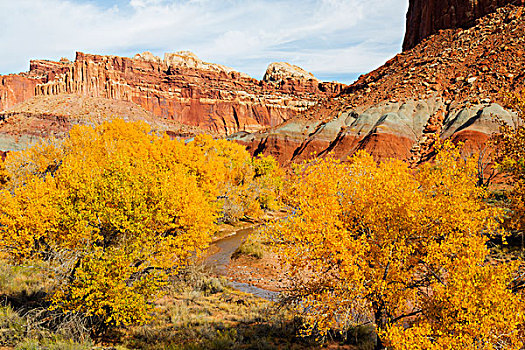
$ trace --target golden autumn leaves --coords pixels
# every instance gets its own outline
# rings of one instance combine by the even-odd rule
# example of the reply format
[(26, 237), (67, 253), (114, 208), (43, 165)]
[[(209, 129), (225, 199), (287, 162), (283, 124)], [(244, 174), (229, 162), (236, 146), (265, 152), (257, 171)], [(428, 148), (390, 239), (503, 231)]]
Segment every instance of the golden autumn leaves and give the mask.
[[(262, 192), (277, 193), (272, 188), (255, 186), (264, 176), (255, 174), (259, 163), (270, 161), (266, 158), (252, 159), (241, 145), (201, 135), (188, 144), (154, 134), (146, 124), (116, 121), (95, 127), (79, 126), (71, 130), (69, 138), (60, 143), (47, 143), (10, 155), (3, 167), (4, 186), (0, 193), (0, 243), (4, 256), (18, 264), (29, 264), (34, 261), (45, 261), (57, 283), (52, 295), (52, 307), (96, 317), (106, 324), (122, 324), (143, 323), (149, 316), (151, 298), (161, 292), (169, 274), (176, 273), (178, 269), (207, 248), (216, 222), (225, 215), (224, 200), (232, 200), (227, 191), (244, 198), (237, 204), (240, 209), (229, 219), (236, 219), (257, 210), (260, 206), (259, 201), (269, 204), (267, 197), (243, 197), (247, 186), (257, 187)], [(265, 175), (273, 174), (273, 167)]]
[(484, 204), (485, 190), (476, 186), (474, 159), (462, 159), (456, 147), (446, 143), (434, 162), (414, 171), (401, 161), (391, 160), (377, 164), (367, 153), (358, 153), (347, 164), (331, 159), (320, 159), (299, 167), (284, 200), (293, 210), (287, 220), (274, 224), (270, 229), (285, 264), (290, 268), (295, 287), (291, 294), (307, 311), (310, 326), (322, 331), (370, 321), (376, 324), (381, 340), (376, 348), (409, 349), (518, 349), (522, 348), (523, 297), (508, 289), (517, 265), (513, 263), (492, 265), (486, 260), (489, 254), (487, 243), (491, 235), (496, 234), (502, 211)]
[[(375, 322), (382, 344), (395, 349), (516, 349), (523, 347), (523, 295), (511, 288), (518, 263), (490, 261), (487, 243), (492, 236), (504, 234), (499, 229), (503, 211), (486, 203), (487, 190), (476, 186), (476, 160), (462, 158), (456, 147), (446, 143), (432, 162), (414, 171), (401, 161), (391, 160), (378, 163), (365, 153), (358, 153), (346, 163), (331, 159), (319, 159), (296, 167), (286, 186), (284, 201), (290, 210), (287, 219), (270, 224), (270, 233), (294, 282), (292, 295), (308, 313), (310, 327), (321, 331), (364, 322)], [(71, 130), (69, 138), (61, 142), (41, 144), (10, 156), (0, 169), (0, 245), (2, 257), (16, 264), (44, 264), (56, 282), (51, 295), (52, 307), (97, 318), (106, 324), (127, 325), (145, 322), (149, 318), (152, 298), (161, 294), (170, 276), (207, 248), (217, 223), (260, 214), (262, 209), (277, 208), (284, 175), (272, 157), (251, 158), (244, 148), (236, 143), (199, 136), (187, 144), (153, 133), (146, 124), (116, 121), (95, 127), (80, 126)]]

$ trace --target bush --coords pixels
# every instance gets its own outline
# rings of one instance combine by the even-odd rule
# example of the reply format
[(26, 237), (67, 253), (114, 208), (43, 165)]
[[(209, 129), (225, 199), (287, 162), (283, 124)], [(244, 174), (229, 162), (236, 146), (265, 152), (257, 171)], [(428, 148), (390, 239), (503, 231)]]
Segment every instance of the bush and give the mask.
[(224, 291), (227, 282), (221, 278), (214, 277), (210, 277), (208, 278), (203, 278), (200, 284), (199, 289), (208, 295), (211, 294), (216, 294)]
[(260, 259), (264, 256), (265, 249), (263, 244), (262, 239), (258, 234), (255, 233), (248, 236), (246, 240), (242, 242), (242, 243), (235, 251), (232, 255), (232, 258), (235, 259), (241, 256), (241, 255), (245, 255)]

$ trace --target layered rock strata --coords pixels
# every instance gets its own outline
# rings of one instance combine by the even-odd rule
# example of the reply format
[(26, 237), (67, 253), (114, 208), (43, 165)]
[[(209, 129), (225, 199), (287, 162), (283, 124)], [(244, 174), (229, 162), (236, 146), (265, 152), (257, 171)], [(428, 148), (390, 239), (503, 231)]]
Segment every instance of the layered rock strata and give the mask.
[(442, 31), (419, 44), (414, 49), (401, 53), (376, 70), (361, 77), (336, 98), (326, 99), (299, 116), (291, 119), (280, 126), (259, 133), (249, 134), (240, 133), (232, 137), (245, 145), (255, 154), (261, 153), (272, 154), (284, 163), (312, 157), (312, 151), (321, 156), (331, 152), (343, 159), (361, 149), (365, 149), (379, 159), (393, 157), (417, 163), (425, 160), (437, 138), (449, 138), (468, 142), (466, 147), (472, 151), (482, 148), (489, 137), (499, 130), (499, 119), (513, 124), (512, 114), (503, 108), (505, 94), (522, 89), (525, 85), (525, 7), (506, 6), (479, 20), (477, 25), (468, 29), (451, 29)]
[(329, 120), (309, 120), (296, 118), (266, 132), (254, 133), (240, 133), (232, 135), (232, 139), (247, 146), (248, 150), (254, 154), (264, 153), (274, 155), (282, 165), (332, 153), (336, 158), (345, 159), (359, 150), (365, 150), (377, 159), (397, 158), (417, 164), (425, 160), (432, 149), (436, 136), (442, 138), (450, 138), (455, 142), (464, 142), (466, 152), (478, 152), (483, 149), (488, 138), (499, 126), (501, 121), (514, 125), (515, 115), (497, 104), (489, 102), (471, 105), (447, 104), (442, 98), (432, 98), (425, 100), (413, 100), (402, 102), (383, 102), (370, 107), (349, 108), (338, 112)]
[[(15, 85), (7, 82), (5, 90), (11, 94), (0, 101), (0, 109), (5, 109), (34, 95), (43, 96), (50, 96), (62, 94), (78, 94), (83, 96), (132, 102), (142, 107), (160, 119), (173, 120), (183, 124), (198, 127), (210, 132), (225, 134), (241, 131), (256, 131), (265, 127), (277, 125), (303, 111), (323, 97), (333, 96), (342, 90), (343, 85), (336, 83), (322, 83), (312, 76), (295, 74), (300, 68), (289, 65), (279, 70), (279, 76), (269, 74), (268, 78), (260, 81), (222, 65), (204, 62), (190, 52), (166, 53), (164, 60), (149, 53), (139, 54), (132, 58), (92, 55), (78, 52), (74, 63), (64, 59), (59, 62), (40, 60), (31, 61), (29, 72), (20, 76), (15, 76)], [(23, 81), (28, 87), (20, 91), (17, 87)]]
[(62, 94), (50, 96), (35, 96), (6, 111), (0, 112), (0, 151), (15, 151), (24, 149), (31, 145), (41, 141), (55, 138), (60, 139), (66, 136), (72, 126), (79, 124), (96, 124), (116, 118), (120, 118), (130, 121), (143, 121), (151, 125), (154, 130), (165, 132), (172, 137), (183, 138), (190, 138), (203, 131), (199, 129), (186, 126), (170, 120), (161, 120), (134, 103), (126, 101), (119, 101), (98, 97), (96, 98), (70, 94), (71, 95)]

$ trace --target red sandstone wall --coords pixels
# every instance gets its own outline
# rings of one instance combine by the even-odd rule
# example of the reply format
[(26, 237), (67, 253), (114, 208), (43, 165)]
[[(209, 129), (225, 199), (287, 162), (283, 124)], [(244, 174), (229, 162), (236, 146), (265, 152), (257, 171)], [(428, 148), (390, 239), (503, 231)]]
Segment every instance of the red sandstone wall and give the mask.
[(135, 102), (158, 117), (175, 120), (187, 125), (198, 126), (206, 130), (226, 134), (242, 131), (255, 131), (270, 126), (275, 126), (303, 111), (322, 98), (332, 96), (340, 92), (344, 85), (336, 83), (324, 83), (314, 79), (302, 79), (288, 78), (277, 81), (260, 81), (243, 74), (218, 65), (208, 64), (198, 61), (201, 66), (192, 66), (193, 56), (188, 56), (188, 65), (184, 61), (173, 64), (163, 60), (91, 55), (77, 52), (76, 60), (72, 62), (31, 61), (29, 76), (41, 79), (43, 83), (36, 86), (36, 95), (77, 94)]
[(406, 31), (403, 47), (404, 51), (414, 47), (425, 38), (441, 29), (469, 27), (475, 24), (475, 20), (482, 17), (500, 7), (510, 4), (525, 5), (525, 0), (410, 0), (409, 6), (409, 10), (407, 14)]

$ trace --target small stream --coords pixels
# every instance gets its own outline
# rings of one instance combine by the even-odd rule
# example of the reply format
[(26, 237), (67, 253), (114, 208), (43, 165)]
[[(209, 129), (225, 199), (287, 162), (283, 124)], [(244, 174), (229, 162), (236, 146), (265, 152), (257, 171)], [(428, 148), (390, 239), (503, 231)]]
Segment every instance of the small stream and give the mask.
[[(212, 246), (218, 247), (218, 251), (206, 258), (204, 262), (205, 266), (218, 275), (227, 276), (228, 270), (228, 266), (231, 260), (231, 256), (250, 234), (257, 231), (259, 227), (255, 226), (240, 230), (231, 235), (214, 242)], [(231, 287), (240, 291), (245, 292), (269, 301), (277, 301), (279, 297), (279, 293), (277, 292), (266, 290), (246, 283), (231, 281), (230, 282)]]

